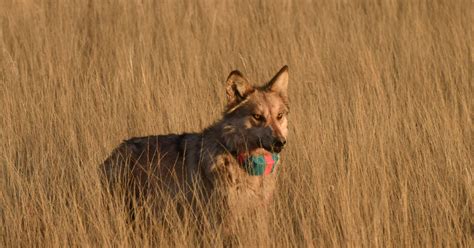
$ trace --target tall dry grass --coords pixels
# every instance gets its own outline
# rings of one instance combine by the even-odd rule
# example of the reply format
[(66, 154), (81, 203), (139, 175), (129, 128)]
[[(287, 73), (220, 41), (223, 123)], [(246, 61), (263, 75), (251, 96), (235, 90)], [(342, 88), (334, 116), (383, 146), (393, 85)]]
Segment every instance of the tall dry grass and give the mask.
[[(51, 246), (177, 246), (197, 244), (194, 225), (176, 220), (169, 231), (159, 222), (130, 224), (125, 211), (100, 188), (97, 167), (120, 141), (128, 137), (171, 132), (197, 131), (219, 118), (224, 105), (224, 80), (231, 70), (239, 68), (254, 82), (267, 81), (284, 63), (290, 66), (290, 98), (291, 103), (289, 148), (284, 152), (275, 202), (270, 211), (270, 230), (256, 230), (256, 223), (242, 224), (241, 245), (267, 246), (374, 246), (378, 247), (473, 246), (474, 218), (473, 198), (472, 75), (473, 56), (471, 30), (472, 6), (470, 1), (243, 1), (100, 1), (2, 0), (0, 4), (0, 246), (12, 247)], [(205, 235), (203, 245), (219, 245), (219, 234), (210, 232)]]

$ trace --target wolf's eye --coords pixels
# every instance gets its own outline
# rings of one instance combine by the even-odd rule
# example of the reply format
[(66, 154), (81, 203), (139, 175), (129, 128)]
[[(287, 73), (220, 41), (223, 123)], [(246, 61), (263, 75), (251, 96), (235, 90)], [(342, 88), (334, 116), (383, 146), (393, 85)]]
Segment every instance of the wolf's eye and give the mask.
[(264, 120), (263, 119), (263, 116), (259, 114), (253, 114), (252, 116), (255, 120), (260, 121)]
[(279, 113), (277, 116), (277, 120), (281, 120), (283, 116), (283, 113)]

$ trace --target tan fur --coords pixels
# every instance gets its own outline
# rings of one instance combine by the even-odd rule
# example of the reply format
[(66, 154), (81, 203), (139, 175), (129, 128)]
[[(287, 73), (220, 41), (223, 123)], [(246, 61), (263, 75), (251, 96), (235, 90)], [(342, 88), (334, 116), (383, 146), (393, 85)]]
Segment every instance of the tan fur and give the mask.
[(255, 87), (249, 84), (239, 71), (235, 71), (230, 74), (226, 83), (226, 90), (228, 102), (223, 118), (199, 133), (170, 134), (129, 139), (117, 147), (101, 167), (106, 180), (112, 187), (123, 183), (135, 194), (151, 196), (159, 191), (166, 191), (172, 198), (182, 192), (190, 203), (194, 204), (198, 195), (204, 197), (198, 200), (206, 202), (214, 199), (223, 210), (222, 221), (226, 230), (231, 230), (234, 221), (249, 212), (265, 208), (271, 201), (276, 181), (276, 173), (264, 176), (250, 176), (239, 164), (235, 156), (240, 152), (264, 153), (275, 148), (276, 141), (285, 141), (288, 133), (287, 128), (288, 99), (287, 94), (288, 74), (286, 65), (279, 71), (275, 77), (262, 87)]

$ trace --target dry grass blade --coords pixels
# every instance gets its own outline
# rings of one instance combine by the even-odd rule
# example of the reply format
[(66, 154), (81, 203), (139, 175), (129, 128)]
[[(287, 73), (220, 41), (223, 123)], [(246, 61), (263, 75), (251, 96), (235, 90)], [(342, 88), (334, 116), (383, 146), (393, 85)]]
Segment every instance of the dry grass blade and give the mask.
[(97, 167), (120, 141), (128, 137), (171, 132), (198, 131), (218, 118), (224, 106), (224, 79), (231, 70), (240, 69), (254, 82), (262, 82), (284, 64), (290, 65), (290, 135), (279, 176), (278, 188), (269, 229), (260, 230), (258, 221), (242, 221), (239, 242), (244, 246), (352, 246), (403, 247), (452, 246), (473, 247), (474, 223), (472, 108), (472, 17), (470, 1), (247, 1), (76, 1), (17, 1), (5, 0), (0, 2), (0, 190), (0, 247), (57, 246), (182, 246), (200, 244), (211, 246), (219, 244), (220, 235), (207, 228), (199, 238), (191, 221), (179, 221), (171, 209), (168, 216), (173, 228), (167, 230), (159, 220), (148, 224), (146, 206), (135, 227), (130, 225), (123, 207), (101, 189)]

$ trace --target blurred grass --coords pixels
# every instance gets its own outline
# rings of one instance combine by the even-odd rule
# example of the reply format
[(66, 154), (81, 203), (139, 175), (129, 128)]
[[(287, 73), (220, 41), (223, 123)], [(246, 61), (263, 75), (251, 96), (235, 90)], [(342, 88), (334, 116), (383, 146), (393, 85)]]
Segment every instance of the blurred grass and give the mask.
[[(0, 239), (1, 246), (196, 246), (193, 225), (175, 220), (175, 226), (168, 233), (157, 220), (150, 225), (143, 221), (132, 227), (126, 221), (126, 212), (100, 188), (97, 166), (121, 140), (131, 136), (200, 130), (219, 118), (224, 105), (224, 81), (230, 70), (241, 69), (252, 82), (261, 83), (269, 79), (284, 63), (290, 66), (290, 102), (291, 106), (289, 147), (284, 156), (275, 203), (271, 211), (270, 230), (255, 232), (258, 222), (242, 223), (241, 244), (267, 246), (370, 246), (387, 247), (452, 246), (473, 247), (472, 96), (472, 3), (468, 1), (221, 1), (89, 1), (5, 0), (0, 2)], [(209, 231), (205, 236), (205, 245), (218, 245), (219, 235)]]

